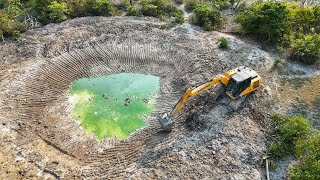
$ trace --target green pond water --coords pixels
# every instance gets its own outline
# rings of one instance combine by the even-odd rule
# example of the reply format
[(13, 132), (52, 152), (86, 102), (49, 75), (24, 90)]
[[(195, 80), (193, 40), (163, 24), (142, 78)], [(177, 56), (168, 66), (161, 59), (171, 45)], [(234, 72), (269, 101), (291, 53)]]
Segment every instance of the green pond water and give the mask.
[(151, 113), (155, 108), (155, 102), (159, 89), (159, 77), (150, 75), (127, 73), (123, 73), (93, 78), (84, 78), (77, 81), (71, 86), (69, 100), (72, 105), (72, 116), (81, 123), (82, 127), (88, 132), (96, 135), (97, 139), (101, 140), (106, 137), (110, 138), (125, 139), (134, 131), (145, 126), (146, 124), (142, 117)]

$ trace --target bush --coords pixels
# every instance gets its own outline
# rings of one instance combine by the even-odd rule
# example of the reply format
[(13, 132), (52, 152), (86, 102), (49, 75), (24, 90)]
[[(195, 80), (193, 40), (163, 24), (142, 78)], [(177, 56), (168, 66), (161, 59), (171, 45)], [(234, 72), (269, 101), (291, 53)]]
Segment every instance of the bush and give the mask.
[(41, 24), (47, 24), (51, 22), (49, 15), (48, 7), (51, 1), (47, 0), (31, 0), (28, 2), (28, 6), (29, 4), (31, 10), (31, 14), (33, 14)]
[(259, 2), (252, 4), (249, 9), (241, 13), (237, 16), (236, 20), (241, 26), (244, 33), (256, 34), (268, 41), (277, 43), (281, 49), (287, 49), (285, 53), (289, 54), (290, 59), (310, 64), (316, 63), (320, 58), (320, 49), (320, 6), (308, 7), (300, 7), (294, 3), (266, 2), (259, 1)]
[(95, 4), (94, 2), (93, 9), (93, 14), (99, 16), (111, 16), (116, 14), (116, 11), (114, 7), (109, 1), (110, 0), (97, 0)]
[(124, 3), (127, 13), (125, 14), (128, 16), (136, 16), (140, 15), (140, 11), (132, 5), (129, 1), (130, 0), (125, 0)]
[(182, 11), (177, 9), (172, 2), (173, 1), (167, 0), (142, 0), (140, 1), (141, 9), (141, 14), (145, 15), (146, 16), (151, 16), (159, 18), (171, 17), (175, 17), (175, 22), (179, 23), (183, 23), (184, 22), (183, 13)]
[(140, 15), (140, 11), (136, 8), (135, 7), (130, 5), (131, 6), (127, 7), (127, 14), (125, 15), (130, 16), (139, 16)]
[(68, 2), (70, 6), (73, 11), (72, 18), (76, 17), (93, 16), (107, 16), (116, 15), (117, 13), (116, 9), (112, 3), (108, 0), (68, 0)]
[(212, 5), (216, 8), (220, 10), (221, 10), (225, 9), (228, 5), (230, 3), (235, 3), (231, 0), (232, 1), (224, 0), (217, 0), (213, 1), (207, 0), (187, 0), (185, 6), (186, 10), (191, 11), (193, 11), (198, 4), (203, 4), (203, 3), (207, 4)]
[(18, 39), (20, 35), (20, 31), (21, 32), (25, 31), (28, 27), (20, 20), (24, 13), (21, 3), (17, 0), (18, 1), (8, 1), (2, 4), (3, 8), (2, 11), (0, 8), (0, 37), (10, 37), (14, 36), (15, 38), (13, 39)]
[(222, 25), (223, 19), (222, 21), (222, 16), (221, 12), (213, 8), (209, 4), (205, 3), (200, 3), (195, 6), (194, 12), (194, 16), (193, 23), (196, 25), (198, 25), (204, 28), (204, 30), (212, 30), (220, 28)]
[(292, 60), (299, 61), (308, 64), (314, 64), (320, 57), (320, 34), (314, 32), (306, 34), (304, 34), (300, 32), (301, 33), (292, 33), (288, 40), (290, 45), (289, 49), (291, 52), (290, 51), (290, 56)]
[(52, 1), (48, 6), (49, 14), (49, 18), (50, 16), (51, 21), (56, 22), (58, 23), (68, 19), (68, 17), (71, 13), (71, 9), (69, 8), (67, 3), (63, 2), (60, 3), (56, 1)]
[(195, 9), (196, 5), (201, 4), (199, 3), (203, 3), (203, 1), (199, 0), (186, 0), (185, 3), (186, 1), (185, 7), (187, 11), (193, 11)]
[(222, 37), (223, 38), (218, 39), (219, 44), (219, 48), (225, 49), (228, 48), (228, 42), (226, 38)]
[(174, 15), (175, 19), (175, 23), (182, 24), (185, 22), (184, 15), (182, 10), (177, 10), (179, 11), (176, 11)]
[(30, 0), (28, 3), (33, 11), (33, 13), (42, 24), (47, 24), (51, 22), (60, 22), (70, 18), (89, 16), (108, 16), (115, 15), (117, 12), (112, 3), (108, 0), (70, 0), (62, 1), (40, 0)]
[(217, 9), (222, 10), (226, 9), (228, 6), (229, 2), (225, 0), (215, 0), (217, 1), (213, 1), (212, 3)]
[(294, 166), (294, 167), (290, 172), (290, 179), (294, 180), (307, 179), (313, 180), (320, 179), (320, 133), (318, 132), (313, 132), (308, 135), (306, 139), (301, 139), (297, 142), (296, 149), (297, 156), (298, 156), (301, 162), (299, 165)]
[(164, 24), (160, 26), (160, 29), (164, 30), (168, 30), (169, 29), (169, 25), (168, 24)]
[(245, 33), (257, 34), (267, 39), (268, 41), (279, 42), (283, 36), (286, 30), (287, 24), (287, 20), (289, 12), (288, 11), (285, 4), (277, 2), (267, 2), (263, 3), (259, 1), (259, 2), (252, 4), (248, 10), (239, 14), (236, 19), (236, 22), (240, 23), (241, 26)]
[(290, 175), (290, 179), (296, 180), (303, 179), (320, 179), (320, 133), (317, 129), (313, 129), (310, 123), (305, 118), (300, 115), (288, 117), (284, 117), (276, 115), (272, 118), (274, 122), (274, 131), (277, 138), (269, 147), (269, 152), (271, 152), (275, 158), (279, 159), (285, 156), (290, 155), (295, 155), (300, 162), (292, 168), (289, 173)]
[(269, 150), (275, 157), (279, 159), (294, 152), (295, 144), (298, 139), (301, 138), (305, 137), (307, 133), (310, 129), (310, 125), (306, 119), (299, 115), (299, 116), (286, 117), (286, 118), (276, 115), (272, 118), (274, 122), (274, 131), (278, 138), (277, 139), (270, 147)]

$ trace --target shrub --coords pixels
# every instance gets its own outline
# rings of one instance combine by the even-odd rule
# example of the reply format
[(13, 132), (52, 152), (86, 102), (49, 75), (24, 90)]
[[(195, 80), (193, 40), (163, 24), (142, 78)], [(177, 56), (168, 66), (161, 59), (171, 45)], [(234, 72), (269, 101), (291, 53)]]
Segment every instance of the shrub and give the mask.
[(174, 6), (171, 1), (165, 0), (150, 0), (152, 1), (146, 0), (142, 0), (144, 1), (140, 1), (140, 2), (142, 6), (142, 10), (141, 10), (143, 15), (150, 16), (158, 17), (169, 16), (173, 15), (177, 9)]
[(296, 180), (305, 179), (320, 179), (320, 133), (317, 131), (311, 133), (304, 139), (299, 139), (296, 146), (296, 153), (301, 163), (298, 165), (294, 166), (294, 167), (290, 172), (290, 179)]
[(28, 3), (31, 9), (31, 12), (37, 19), (41, 24), (47, 24), (51, 22), (49, 15), (48, 7), (51, 1), (47, 0), (30, 0)]
[(219, 48), (225, 49), (228, 48), (228, 42), (226, 38), (222, 37), (223, 38), (218, 39), (219, 44)]
[(218, 9), (222, 10), (226, 8), (228, 6), (229, 2), (230, 4), (236, 2), (232, 0), (228, 1), (229, 0), (217, 0), (213, 1), (207, 0), (186, 0), (186, 4), (185, 6), (186, 10), (191, 11), (193, 11), (198, 4), (204, 4), (202, 3), (211, 4)]
[(73, 15), (72, 13), (72, 17), (95, 16), (109, 16), (117, 14), (116, 8), (114, 6), (109, 0), (74, 0), (70, 1), (70, 0), (68, 1), (70, 6), (74, 11)]
[(27, 29), (27, 27), (20, 19), (24, 12), (21, 8), (23, 7), (19, 1), (15, 1), (13, 2), (9, 1), (4, 4), (1, 5), (5, 7), (1, 10), (0, 8), (0, 37), (12, 37), (14, 34), (16, 38), (18, 33), (19, 34)]
[(273, 154), (275, 158), (279, 159), (285, 156), (290, 155), (294, 155), (299, 159), (299, 163), (292, 168), (289, 173), (291, 179), (295, 180), (302, 179), (320, 179), (320, 133), (317, 129), (313, 129), (310, 123), (305, 118), (300, 115), (288, 117), (284, 117), (276, 115), (272, 118), (274, 122), (274, 131), (277, 138), (271, 145), (268, 150)]
[(129, 2), (129, 0), (125, 0), (124, 2), (124, 6), (125, 6), (127, 12), (126, 15), (129, 16), (136, 16), (140, 15), (140, 11)]
[(38, 20), (43, 24), (47, 24), (51, 22), (60, 22), (65, 20), (69, 18), (81, 17), (86, 16), (109, 16), (114, 15), (117, 13), (116, 9), (112, 3), (108, 0), (70, 0), (62, 1), (40, 0), (30, 0), (28, 4), (29, 4)]
[(197, 4), (194, 10), (194, 18), (193, 23), (200, 26), (204, 28), (204, 30), (212, 30), (217, 29), (221, 27), (223, 21), (221, 12), (211, 7), (209, 4), (205, 3), (199, 3), (201, 4)]
[(252, 4), (248, 10), (239, 14), (236, 19), (236, 22), (240, 23), (241, 26), (245, 33), (259, 34), (261, 36), (265, 37), (268, 41), (279, 42), (283, 36), (286, 30), (287, 24), (287, 20), (289, 12), (288, 11), (285, 4), (277, 2), (267, 2), (263, 3), (259, 1), (259, 2)]
[(302, 33), (307, 33), (311, 32), (312, 28), (316, 27), (317, 16), (319, 16), (320, 15), (318, 6), (310, 7), (299, 7), (295, 4), (288, 4), (287, 10), (288, 9), (290, 13), (290, 16), (288, 18), (289, 23), (289, 31), (297, 32), (302, 30)]
[(140, 11), (136, 8), (135, 7), (130, 5), (131, 6), (127, 7), (127, 14), (125, 15), (130, 16), (136, 16), (140, 15)]
[(215, 0), (217, 1), (213, 1), (212, 3), (217, 9), (222, 10), (226, 9), (229, 3), (228, 1), (224, 0)]
[(12, 26), (11, 19), (8, 13), (2, 10), (0, 10), (0, 30), (1, 30), (3, 35), (5, 35), (9, 33), (10, 33), (11, 29), (12, 31)]
[(152, 4), (148, 4), (144, 6), (143, 6), (142, 10), (142, 14), (146, 16), (149, 16), (160, 17), (164, 15), (161, 13), (159, 8), (158, 7), (158, 6)]
[(276, 158), (281, 158), (294, 152), (295, 144), (298, 139), (301, 138), (305, 137), (311, 126), (310, 125), (307, 120), (300, 115), (296, 116), (288, 117), (283, 117), (276, 115), (272, 118), (274, 122), (274, 131), (278, 138), (270, 147), (269, 150)]
[(320, 6), (308, 7), (302, 7), (300, 8), (296, 6), (289, 6), (291, 11), (289, 31), (284, 35), (284, 44), (287, 45), (291, 60), (299, 61), (308, 64), (313, 64), (320, 59), (320, 27), (319, 29), (320, 21)]
[(182, 10), (177, 10), (179, 11), (176, 11), (174, 15), (175, 19), (175, 23), (182, 24), (185, 22), (184, 15)]
[(302, 62), (309, 64), (314, 64), (320, 57), (320, 34), (313, 32), (311, 33), (306, 34), (300, 33), (292, 33), (288, 40), (290, 45), (289, 49), (291, 54), (290, 56), (292, 60), (294, 60)]
[(160, 26), (160, 29), (165, 30), (169, 29), (169, 26), (166, 24), (164, 24)]
[(19, 31), (15, 30), (14, 30), (12, 34), (13, 39), (17, 41), (20, 39), (21, 35)]
[(241, 13), (237, 16), (236, 20), (241, 26), (244, 33), (256, 34), (269, 41), (277, 43), (280, 49), (286, 49), (283, 53), (289, 54), (290, 59), (310, 64), (315, 63), (320, 60), (320, 41), (319, 37), (320, 31), (320, 6), (306, 7), (300, 7), (294, 3), (266, 2), (259, 1), (251, 5), (249, 9)]
[(56, 1), (52, 1), (48, 6), (49, 14), (50, 19), (54, 22), (56, 22), (58, 23), (63, 21), (67, 19), (68, 19), (68, 17), (71, 13), (71, 9), (69, 8), (67, 3), (63, 2), (60, 3)]
[(305, 162), (305, 164), (301, 166), (296, 165), (290, 170), (289, 175), (290, 179), (293, 180), (299, 180), (303, 179), (308, 180), (319, 180), (320, 178), (320, 164), (319, 160), (317, 161), (309, 161)]
[(203, 1), (199, 0), (187, 0), (184, 2), (186, 2), (185, 6), (186, 10), (191, 11), (193, 11), (195, 8), (197, 4), (203, 3)]
[(171, 17), (175, 17), (175, 22), (179, 23), (183, 23), (184, 22), (183, 13), (182, 11), (177, 9), (173, 4), (172, 1), (166, 0), (142, 0), (140, 1), (141, 9), (141, 13), (146, 16), (151, 16), (160, 18)]
[(109, 0), (97, 0), (95, 4), (94, 2), (93, 9), (93, 13), (94, 15), (105, 16), (111, 16), (116, 14), (116, 11), (113, 5), (111, 4)]

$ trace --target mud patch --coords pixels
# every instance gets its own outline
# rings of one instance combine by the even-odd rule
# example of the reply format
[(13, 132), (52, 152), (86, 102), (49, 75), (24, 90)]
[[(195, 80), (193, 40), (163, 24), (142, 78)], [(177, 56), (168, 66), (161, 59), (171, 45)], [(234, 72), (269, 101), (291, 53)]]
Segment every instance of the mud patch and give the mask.
[(207, 124), (204, 120), (199, 118), (199, 113), (195, 112), (191, 112), (187, 117), (185, 123), (186, 121), (186, 125), (188, 128), (188, 130), (193, 131), (201, 131), (207, 128)]

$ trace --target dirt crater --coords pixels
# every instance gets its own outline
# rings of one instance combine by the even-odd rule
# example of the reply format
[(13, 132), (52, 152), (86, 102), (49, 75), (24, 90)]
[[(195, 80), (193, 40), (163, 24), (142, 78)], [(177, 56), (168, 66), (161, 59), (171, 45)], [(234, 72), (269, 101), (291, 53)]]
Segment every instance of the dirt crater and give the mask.
[[(1, 100), (0, 120), (8, 130), (0, 135), (3, 145), (11, 154), (6, 161), (16, 166), (9, 169), (8, 173), (4, 173), (4, 178), (16, 177), (18, 171), (25, 172), (19, 177), (83, 178), (148, 178), (152, 177), (195, 178), (232, 177), (238, 179), (260, 179), (263, 175), (258, 164), (258, 159), (265, 149), (265, 141), (263, 127), (249, 116), (251, 109), (260, 109), (254, 106), (262, 92), (253, 95), (251, 103), (247, 103), (241, 112), (229, 112), (222, 106), (210, 103), (205, 94), (194, 99), (184, 107), (178, 116), (172, 133), (163, 133), (157, 120), (165, 112), (171, 109), (178, 100), (186, 87), (197, 84), (240, 64), (247, 65), (262, 73), (262, 77), (268, 77), (266, 73), (272, 63), (271, 57), (266, 52), (255, 48), (254, 58), (249, 45), (229, 35), (225, 36), (239, 47), (223, 50), (217, 48), (217, 39), (224, 34), (214, 32), (208, 33), (199, 31), (195, 34), (183, 32), (177, 29), (165, 31), (159, 29), (163, 22), (150, 18), (113, 17), (114, 18), (91, 17), (75, 19), (56, 25), (48, 25), (42, 28), (29, 31), (23, 35), (20, 44), (6, 43), (0, 46), (3, 63), (1, 67)], [(91, 135), (86, 134), (76, 122), (71, 119), (67, 96), (70, 84), (79, 78), (113, 74), (123, 72), (131, 72), (149, 74), (160, 76), (160, 94), (156, 103), (156, 111), (144, 118), (149, 122), (149, 126), (135, 133), (132, 137), (125, 141), (111, 140), (98, 141)], [(201, 115), (195, 119), (200, 123), (187, 127), (185, 120), (187, 115), (196, 108)], [(194, 102), (203, 102), (194, 107)], [(2, 166), (1, 171), (7, 168)]]

